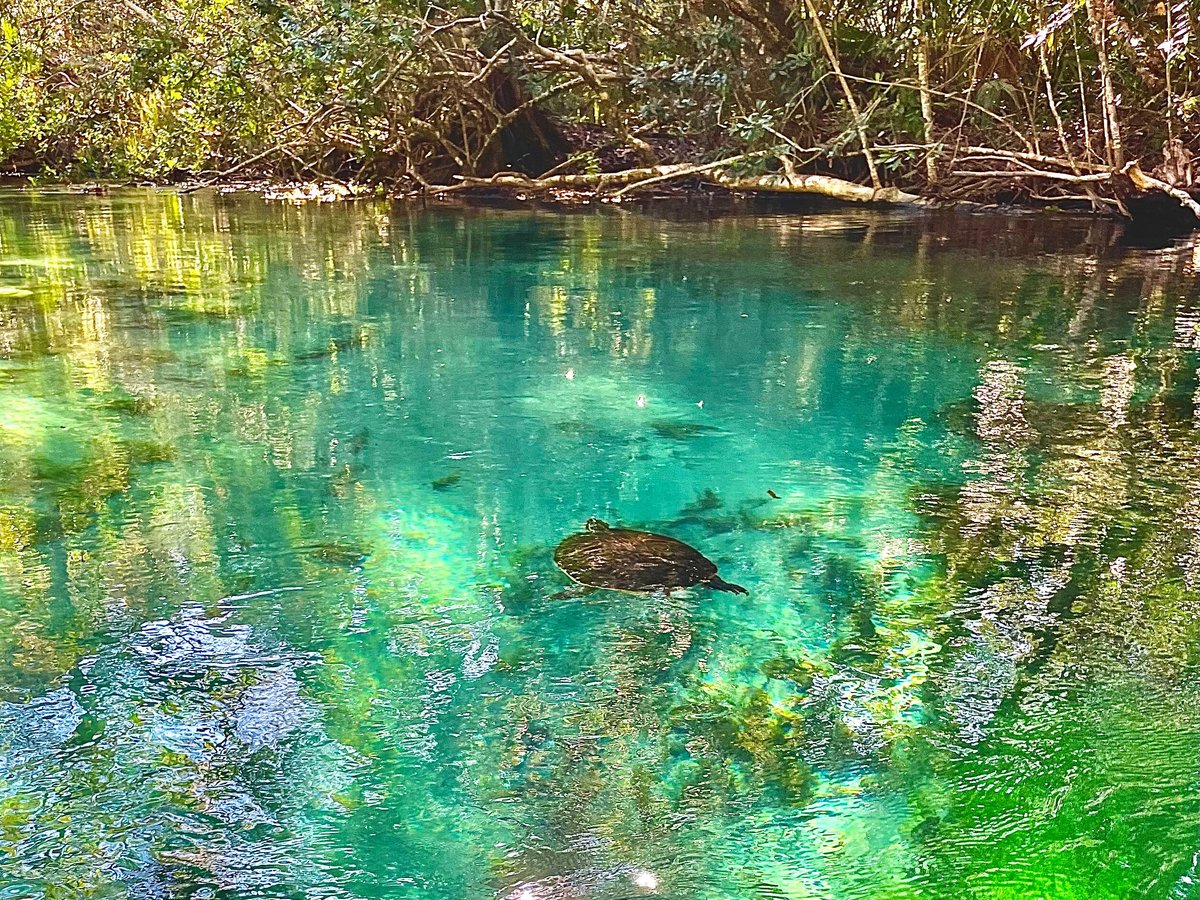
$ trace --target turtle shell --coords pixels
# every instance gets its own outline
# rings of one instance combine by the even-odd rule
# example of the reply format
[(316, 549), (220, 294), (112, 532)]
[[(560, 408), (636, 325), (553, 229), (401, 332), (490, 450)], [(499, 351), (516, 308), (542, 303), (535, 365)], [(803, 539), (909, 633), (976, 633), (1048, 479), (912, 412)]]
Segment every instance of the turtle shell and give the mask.
[(692, 546), (668, 536), (634, 529), (612, 528), (598, 519), (591, 519), (584, 532), (569, 536), (560, 543), (554, 552), (554, 562), (572, 579), (584, 586), (643, 593), (707, 584), (718, 589), (745, 592), (734, 585), (728, 585), (717, 576), (717, 566)]

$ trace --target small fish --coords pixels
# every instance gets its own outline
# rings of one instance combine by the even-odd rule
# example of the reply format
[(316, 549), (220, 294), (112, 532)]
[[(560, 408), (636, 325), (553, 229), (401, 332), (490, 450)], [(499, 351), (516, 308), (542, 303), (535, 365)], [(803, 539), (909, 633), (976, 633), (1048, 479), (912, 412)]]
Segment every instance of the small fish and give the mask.
[(660, 437), (671, 440), (684, 441), (718, 431), (718, 429), (710, 425), (682, 420), (658, 420), (649, 423), (649, 427)]
[(723, 505), (720, 496), (710, 488), (702, 491), (694, 502), (686, 506), (681, 510), (681, 514), (686, 517), (693, 516), (718, 509)]
[(173, 462), (176, 458), (176, 450), (169, 444), (152, 441), (128, 440), (125, 444), (131, 465), (149, 465)]
[(150, 413), (157, 405), (153, 399), (149, 397), (135, 394), (122, 394), (109, 398), (104, 403), (104, 408), (133, 416), (144, 416)]
[(343, 338), (341, 339), (332, 339), (322, 347), (298, 354), (293, 358), (297, 361), (313, 361), (331, 357), (340, 352), (363, 347), (363, 341), (353, 338)]
[(433, 481), (430, 483), (434, 490), (442, 491), (450, 488), (458, 484), (461, 479), (461, 473), (457, 472), (452, 472)]
[(777, 500), (780, 499), (779, 495), (769, 488), (766, 493), (772, 498)]
[(328, 542), (314, 545), (310, 552), (312, 557), (322, 562), (334, 565), (349, 567), (357, 566), (365, 560), (370, 554), (369, 548), (347, 543), (335, 542)]

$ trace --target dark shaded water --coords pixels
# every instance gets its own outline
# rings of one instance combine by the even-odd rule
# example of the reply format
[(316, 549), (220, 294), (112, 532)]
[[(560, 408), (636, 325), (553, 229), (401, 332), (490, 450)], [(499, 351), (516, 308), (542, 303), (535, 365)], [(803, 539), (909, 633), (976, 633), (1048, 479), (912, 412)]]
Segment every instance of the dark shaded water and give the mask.
[[(728, 216), (276, 206), (252, 200), (130, 192), (102, 198), (0, 193), (0, 897), (852, 898), (1196, 898), (1200, 844), (1200, 430), (1200, 300), (1192, 245), (1129, 250), (1109, 226), (981, 216), (931, 220), (855, 212)], [(661, 601), (603, 592), (567, 600), (550, 552), (591, 516), (672, 533), (702, 548), (749, 597), (695, 590)]]

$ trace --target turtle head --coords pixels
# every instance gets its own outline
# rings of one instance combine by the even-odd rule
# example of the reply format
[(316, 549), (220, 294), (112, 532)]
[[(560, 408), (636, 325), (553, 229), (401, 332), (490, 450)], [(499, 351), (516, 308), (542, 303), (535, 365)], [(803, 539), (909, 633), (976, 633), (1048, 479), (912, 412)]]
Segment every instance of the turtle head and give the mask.
[(601, 519), (593, 517), (587, 520), (585, 527), (586, 531), (591, 532), (601, 532), (610, 530), (610, 526)]

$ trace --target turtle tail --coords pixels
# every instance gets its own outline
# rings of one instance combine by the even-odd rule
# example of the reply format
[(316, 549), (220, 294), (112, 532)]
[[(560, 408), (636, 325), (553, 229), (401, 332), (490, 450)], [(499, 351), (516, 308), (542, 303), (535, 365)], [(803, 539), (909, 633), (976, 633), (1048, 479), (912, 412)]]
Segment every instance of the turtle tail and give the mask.
[(718, 576), (715, 576), (707, 582), (708, 586), (716, 590), (739, 594), (748, 594), (748, 590), (742, 586), (725, 581)]

